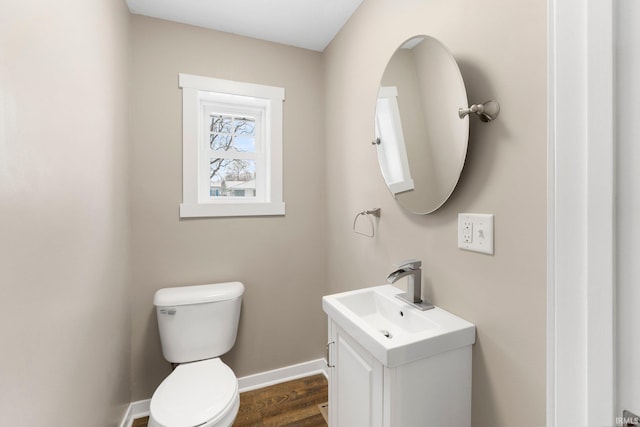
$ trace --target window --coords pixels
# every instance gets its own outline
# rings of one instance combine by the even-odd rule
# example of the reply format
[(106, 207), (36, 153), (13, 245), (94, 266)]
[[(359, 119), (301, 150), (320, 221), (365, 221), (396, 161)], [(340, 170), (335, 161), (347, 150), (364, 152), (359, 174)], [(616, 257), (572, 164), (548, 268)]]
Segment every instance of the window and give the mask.
[(183, 201), (180, 207), (180, 217), (285, 215), (285, 208), (282, 195), (282, 106), (284, 99), (284, 88), (273, 87), (183, 74), (179, 74), (179, 83), (183, 93)]

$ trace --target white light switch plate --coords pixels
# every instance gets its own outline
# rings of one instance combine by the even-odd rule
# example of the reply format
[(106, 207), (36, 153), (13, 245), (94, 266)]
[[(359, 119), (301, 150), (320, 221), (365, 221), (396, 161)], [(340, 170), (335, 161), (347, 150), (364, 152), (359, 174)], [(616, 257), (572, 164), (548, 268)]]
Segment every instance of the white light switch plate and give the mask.
[(458, 213), (458, 247), (465, 250), (474, 251), (494, 255), (494, 215), (489, 214)]

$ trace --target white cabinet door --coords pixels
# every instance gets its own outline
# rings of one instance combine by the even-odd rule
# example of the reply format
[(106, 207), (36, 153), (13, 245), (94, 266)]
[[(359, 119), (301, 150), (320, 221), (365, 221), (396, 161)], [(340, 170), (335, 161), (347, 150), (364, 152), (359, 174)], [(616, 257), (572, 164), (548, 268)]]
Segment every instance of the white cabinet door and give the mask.
[(330, 359), (334, 366), (331, 368), (329, 389), (330, 393), (329, 411), (331, 427), (382, 427), (383, 395), (383, 369), (382, 365), (340, 328), (334, 323), (330, 321), (329, 329), (331, 346), (331, 352)]

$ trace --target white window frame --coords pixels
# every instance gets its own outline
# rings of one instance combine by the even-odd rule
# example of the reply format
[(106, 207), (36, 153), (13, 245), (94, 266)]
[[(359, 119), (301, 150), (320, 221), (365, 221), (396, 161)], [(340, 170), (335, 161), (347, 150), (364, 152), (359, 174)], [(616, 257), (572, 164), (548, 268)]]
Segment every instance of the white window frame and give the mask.
[[(180, 217), (268, 216), (269, 215), (285, 215), (285, 204), (283, 200), (283, 112), (284, 88), (212, 78), (179, 73), (179, 85), (183, 92), (183, 200), (180, 206)], [(204, 113), (212, 107), (231, 114), (250, 111), (252, 117), (256, 117), (256, 128), (260, 128), (256, 142), (257, 153), (228, 153), (229, 158), (249, 158), (256, 161), (256, 169), (257, 197), (209, 197), (209, 161), (211, 153), (208, 148), (208, 138), (205, 134)]]
[(397, 87), (393, 86), (387, 87), (381, 87), (378, 94), (375, 125), (375, 132), (378, 139), (377, 150), (383, 176), (389, 189), (394, 195), (415, 189), (410, 169), (397, 98), (398, 94)]

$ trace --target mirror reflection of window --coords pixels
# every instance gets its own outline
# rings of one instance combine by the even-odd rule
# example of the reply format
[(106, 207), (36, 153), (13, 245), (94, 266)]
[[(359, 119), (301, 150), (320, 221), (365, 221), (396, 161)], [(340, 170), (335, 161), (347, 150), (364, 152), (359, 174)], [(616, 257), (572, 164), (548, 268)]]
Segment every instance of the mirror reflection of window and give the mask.
[(416, 36), (402, 43), (389, 59), (381, 79), (376, 101), (377, 107), (375, 122), (376, 136), (381, 139), (381, 144), (377, 146), (378, 158), (381, 172), (390, 191), (398, 204), (410, 212), (417, 214), (427, 214), (435, 211), (449, 198), (457, 184), (465, 161), (469, 134), (469, 117), (460, 118), (458, 112), (460, 105), (468, 106), (465, 86), (458, 66), (451, 52), (440, 41), (428, 36)]
[(388, 187), (393, 194), (414, 190), (414, 184), (411, 175), (397, 100), (398, 93), (396, 87), (381, 87), (378, 96), (376, 112), (376, 136), (380, 141), (377, 148), (382, 173)]

